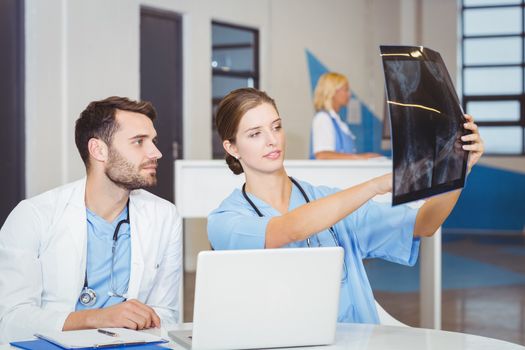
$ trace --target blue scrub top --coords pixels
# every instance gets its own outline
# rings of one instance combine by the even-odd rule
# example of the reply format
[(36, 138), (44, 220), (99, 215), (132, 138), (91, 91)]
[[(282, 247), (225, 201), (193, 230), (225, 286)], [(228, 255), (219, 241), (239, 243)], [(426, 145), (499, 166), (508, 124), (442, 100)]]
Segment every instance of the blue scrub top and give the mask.
[(96, 303), (92, 306), (86, 306), (77, 301), (76, 307), (76, 311), (87, 309), (94, 309), (107, 307), (121, 302), (125, 300), (123, 297), (110, 296), (108, 292), (114, 292), (122, 295), (127, 293), (130, 276), (131, 243), (130, 240), (130, 226), (126, 223), (122, 224), (119, 229), (115, 254), (115, 263), (113, 277), (115, 290), (111, 290), (110, 274), (112, 261), (112, 253), (113, 237), (114, 231), (119, 221), (126, 219), (128, 210), (127, 206), (112, 223), (108, 222), (91, 211), (86, 207), (88, 236), (87, 239), (87, 272), (88, 286), (96, 292), (97, 298)]
[[(389, 204), (369, 201), (354, 212), (333, 226), (335, 232), (345, 252), (344, 257), (349, 277), (341, 285), (338, 322), (359, 323), (379, 323), (379, 320), (372, 291), (362, 260), (368, 258), (380, 258), (393, 262), (412, 266), (417, 262), (420, 240), (413, 237), (413, 232), (417, 210), (404, 205), (393, 207)], [(241, 190), (237, 189), (208, 216), (208, 236), (213, 248), (217, 250), (240, 249), (263, 249), (265, 245), (265, 237), (266, 227), (271, 217), (281, 215), (277, 210), (253, 195), (247, 194), (265, 217), (259, 217), (243, 196)], [(311, 200), (319, 199), (341, 190), (322, 186), (314, 186), (300, 180), (301, 185)], [(324, 230), (311, 238), (312, 246), (318, 246), (317, 237), (323, 246), (336, 246), (329, 230)], [(305, 200), (295, 184), (292, 188), (289, 209), (290, 211), (304, 204)], [(290, 243), (284, 247), (307, 247), (306, 240)]]

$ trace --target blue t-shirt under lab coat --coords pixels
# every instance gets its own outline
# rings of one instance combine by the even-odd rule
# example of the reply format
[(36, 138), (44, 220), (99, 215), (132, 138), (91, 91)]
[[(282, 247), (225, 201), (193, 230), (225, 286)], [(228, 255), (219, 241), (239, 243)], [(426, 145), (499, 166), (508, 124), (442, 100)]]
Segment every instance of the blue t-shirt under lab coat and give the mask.
[(76, 307), (76, 311), (88, 309), (95, 309), (108, 307), (125, 301), (125, 297), (115, 296), (111, 296), (110, 292), (124, 295), (127, 293), (130, 276), (131, 243), (130, 236), (130, 228), (129, 224), (125, 223), (119, 229), (115, 254), (115, 260), (113, 282), (110, 274), (113, 256), (112, 250), (114, 230), (117, 226), (119, 221), (126, 219), (128, 212), (128, 207), (125, 208), (113, 222), (108, 222), (90, 210), (86, 208), (87, 224), (87, 256), (86, 260), (87, 278), (88, 286), (95, 291), (97, 296), (95, 304), (91, 306), (87, 306), (77, 301)]
[[(379, 323), (379, 320), (372, 291), (362, 260), (366, 258), (381, 258), (389, 261), (412, 266), (417, 261), (420, 240), (413, 237), (413, 231), (417, 210), (404, 205), (393, 207), (389, 204), (369, 201), (354, 212), (333, 226), (340, 243), (344, 247), (347, 276), (341, 287), (338, 322), (359, 323)], [(208, 216), (208, 237), (213, 247), (218, 250), (237, 249), (264, 249), (266, 227), (271, 217), (281, 215), (277, 210), (253, 195), (247, 194), (264, 216), (260, 218), (243, 196), (240, 190), (236, 189)], [(312, 185), (301, 180), (300, 183), (310, 200), (318, 199), (339, 191), (339, 189)], [(312, 246), (318, 246), (317, 237), (322, 246), (336, 246), (329, 229), (311, 237)], [(305, 204), (305, 200), (297, 187), (293, 184), (290, 202), (289, 211)], [(306, 240), (288, 244), (284, 247), (307, 247)]]

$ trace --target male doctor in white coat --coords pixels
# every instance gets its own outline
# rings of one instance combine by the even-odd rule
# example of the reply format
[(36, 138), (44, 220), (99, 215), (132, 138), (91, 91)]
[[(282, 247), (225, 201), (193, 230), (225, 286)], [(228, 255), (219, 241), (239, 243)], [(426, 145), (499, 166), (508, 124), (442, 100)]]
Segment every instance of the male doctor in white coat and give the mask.
[(110, 97), (104, 100), (92, 102), (81, 114), (76, 123), (75, 140), (87, 172), (86, 178), (54, 189), (19, 203), (9, 216), (0, 231), (0, 342), (28, 338), (37, 332), (107, 327), (124, 327), (134, 329), (142, 329), (160, 326), (161, 322), (173, 323), (178, 321), (178, 295), (181, 273), (181, 220), (174, 205), (142, 189), (156, 184), (157, 160), (162, 156), (156, 145), (156, 132), (152, 123), (157, 114), (150, 103), (133, 101), (123, 97)]

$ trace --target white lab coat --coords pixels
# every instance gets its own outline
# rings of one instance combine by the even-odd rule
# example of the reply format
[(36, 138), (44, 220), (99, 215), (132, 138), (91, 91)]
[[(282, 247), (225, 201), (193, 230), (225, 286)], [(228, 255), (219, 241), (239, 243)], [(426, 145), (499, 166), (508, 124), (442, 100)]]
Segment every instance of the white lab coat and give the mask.
[[(0, 342), (31, 337), (34, 333), (49, 330), (61, 330), (68, 315), (74, 311), (80, 293), (83, 287), (86, 268), (87, 236), (87, 225), (85, 201), (85, 179), (54, 189), (32, 198), (20, 202), (8, 217), (0, 231)], [(138, 300), (154, 308), (164, 324), (178, 322), (178, 301), (182, 266), (181, 219), (174, 205), (144, 190), (131, 191), (129, 205), (131, 229), (131, 267), (128, 298)]]

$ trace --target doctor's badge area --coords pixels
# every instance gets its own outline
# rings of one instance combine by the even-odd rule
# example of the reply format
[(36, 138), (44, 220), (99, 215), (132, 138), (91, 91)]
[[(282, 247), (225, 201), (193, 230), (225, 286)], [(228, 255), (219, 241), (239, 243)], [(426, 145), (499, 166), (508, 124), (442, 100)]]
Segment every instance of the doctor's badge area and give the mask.
[[(114, 272), (116, 259), (115, 258), (115, 254), (119, 230), (122, 225), (126, 224), (130, 225), (129, 210), (129, 198), (126, 205), (127, 209), (127, 215), (126, 219), (119, 221), (116, 226), (113, 234), (112, 253), (111, 259), (110, 280), (110, 290), (107, 294), (111, 297), (120, 297), (126, 299), (125, 295), (127, 291), (122, 293), (118, 293), (116, 288), (114, 284)], [(86, 269), (84, 282), (84, 286), (79, 297), (79, 302), (84, 306), (90, 307), (96, 304), (97, 300), (97, 295), (95, 290), (89, 287), (87, 275), (87, 266)]]

